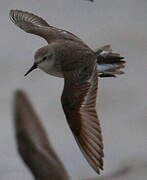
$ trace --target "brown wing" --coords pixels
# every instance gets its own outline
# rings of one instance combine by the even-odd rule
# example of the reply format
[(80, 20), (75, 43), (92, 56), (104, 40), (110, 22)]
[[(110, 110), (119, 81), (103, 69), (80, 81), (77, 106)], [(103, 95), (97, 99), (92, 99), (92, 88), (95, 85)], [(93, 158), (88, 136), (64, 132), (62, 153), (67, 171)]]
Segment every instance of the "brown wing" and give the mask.
[(48, 43), (51, 42), (52, 39), (54, 39), (55, 33), (50, 27), (50, 25), (44, 20), (42, 18), (30, 13), (18, 10), (11, 10), (9, 15), (12, 22), (25, 31), (25, 32), (34, 34), (40, 36), (46, 40), (47, 40)]
[(60, 179), (63, 180), (67, 180), (68, 176), (61, 162), (52, 148), (52, 147), (49, 142), (46, 134), (42, 126), (42, 125), (33, 109), (27, 97), (22, 91), (18, 91), (16, 94), (15, 101), (15, 128), (16, 136), (18, 147), (19, 152), (22, 158), (27, 165), (31, 170), (34, 175), (36, 180), (41, 180), (52, 179), (56, 180)]
[(64, 111), (69, 125), (78, 144), (81, 150), (90, 164), (97, 173), (100, 173), (100, 168), (102, 171), (103, 167), (103, 144), (101, 130), (99, 121), (95, 108), (96, 104), (97, 88), (98, 81), (97, 74), (96, 66), (91, 63), (92, 64), (88, 63), (85, 67), (78, 69), (80, 70), (68, 71), (63, 71), (65, 82), (64, 88), (61, 100)]
[(42, 19), (42, 18), (28, 12), (26, 12), (18, 10), (11, 10), (10, 13), (10, 18), (12, 22), (25, 31), (25, 32), (34, 34), (40, 36), (45, 39), (48, 43), (52, 42), (53, 40), (60, 39), (65, 39), (72, 40), (81, 41), (78, 37), (71, 33), (64, 30), (59, 29), (49, 25), (46, 21)]

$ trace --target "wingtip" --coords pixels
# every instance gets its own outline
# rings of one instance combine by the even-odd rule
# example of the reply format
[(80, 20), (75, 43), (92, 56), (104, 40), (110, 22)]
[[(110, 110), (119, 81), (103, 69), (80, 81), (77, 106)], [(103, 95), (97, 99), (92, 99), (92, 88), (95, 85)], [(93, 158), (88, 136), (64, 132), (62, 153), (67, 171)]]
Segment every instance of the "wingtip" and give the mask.
[(101, 174), (101, 170), (102, 172), (104, 168), (103, 169), (104, 164), (103, 160), (104, 154), (103, 154), (98, 161), (98, 158), (95, 162), (95, 157), (94, 159), (92, 155), (91, 158), (88, 150), (87, 147), (85, 149), (84, 146), (83, 141), (80, 140), (79, 142), (79, 139), (74, 135), (75, 138), (77, 143), (78, 143), (79, 146), (81, 151), (87, 160), (87, 161), (93, 170), (99, 175)]
[(15, 23), (15, 19), (16, 13), (23, 12), (23, 11), (16, 9), (11, 9), (9, 12), (9, 16), (11, 21), (14, 23)]
[(11, 9), (9, 12), (9, 17), (11, 21), (15, 24), (16, 24), (15, 17), (15, 13), (20, 10), (15, 9)]
[(14, 22), (13, 17), (12, 19), (14, 10), (11, 9), (9, 12), (9, 17), (12, 22)]
[(99, 175), (101, 175), (101, 174), (104, 169), (103, 165), (101, 166), (94, 167), (92, 166), (94, 171)]

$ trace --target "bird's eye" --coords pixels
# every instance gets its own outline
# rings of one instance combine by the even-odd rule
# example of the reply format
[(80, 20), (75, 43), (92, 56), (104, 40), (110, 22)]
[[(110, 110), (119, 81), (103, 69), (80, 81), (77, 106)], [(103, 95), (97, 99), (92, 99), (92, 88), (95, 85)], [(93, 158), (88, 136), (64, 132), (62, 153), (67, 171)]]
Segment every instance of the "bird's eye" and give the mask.
[(47, 56), (44, 56), (46, 57), (43, 57), (42, 61), (43, 59), (43, 61), (47, 59)]

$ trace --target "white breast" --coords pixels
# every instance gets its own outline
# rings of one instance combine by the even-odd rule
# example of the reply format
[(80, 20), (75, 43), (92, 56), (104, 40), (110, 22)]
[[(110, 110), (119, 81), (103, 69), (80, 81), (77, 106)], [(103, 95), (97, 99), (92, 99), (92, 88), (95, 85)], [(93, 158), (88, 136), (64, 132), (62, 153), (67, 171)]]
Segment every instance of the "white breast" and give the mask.
[(40, 69), (48, 74), (58, 77), (63, 77), (62, 73), (59, 67), (58, 68), (55, 66), (55, 62), (53, 58), (52, 60), (41, 62), (43, 63), (39, 64), (39, 67)]

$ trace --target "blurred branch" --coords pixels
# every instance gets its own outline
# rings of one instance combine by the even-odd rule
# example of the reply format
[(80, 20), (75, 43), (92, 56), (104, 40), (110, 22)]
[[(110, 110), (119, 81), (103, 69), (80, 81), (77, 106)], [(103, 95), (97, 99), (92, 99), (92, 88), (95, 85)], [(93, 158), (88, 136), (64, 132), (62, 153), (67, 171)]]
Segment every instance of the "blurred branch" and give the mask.
[(49, 142), (46, 134), (42, 125), (31, 104), (30, 103), (28, 98), (25, 93), (21, 91), (17, 91), (15, 97), (14, 116), (15, 114), (15, 130), (18, 148), (18, 150), (22, 158), (28, 167), (29, 167), (33, 174), (36, 180), (67, 180), (69, 179), (67, 173), (58, 157), (57, 156)]

